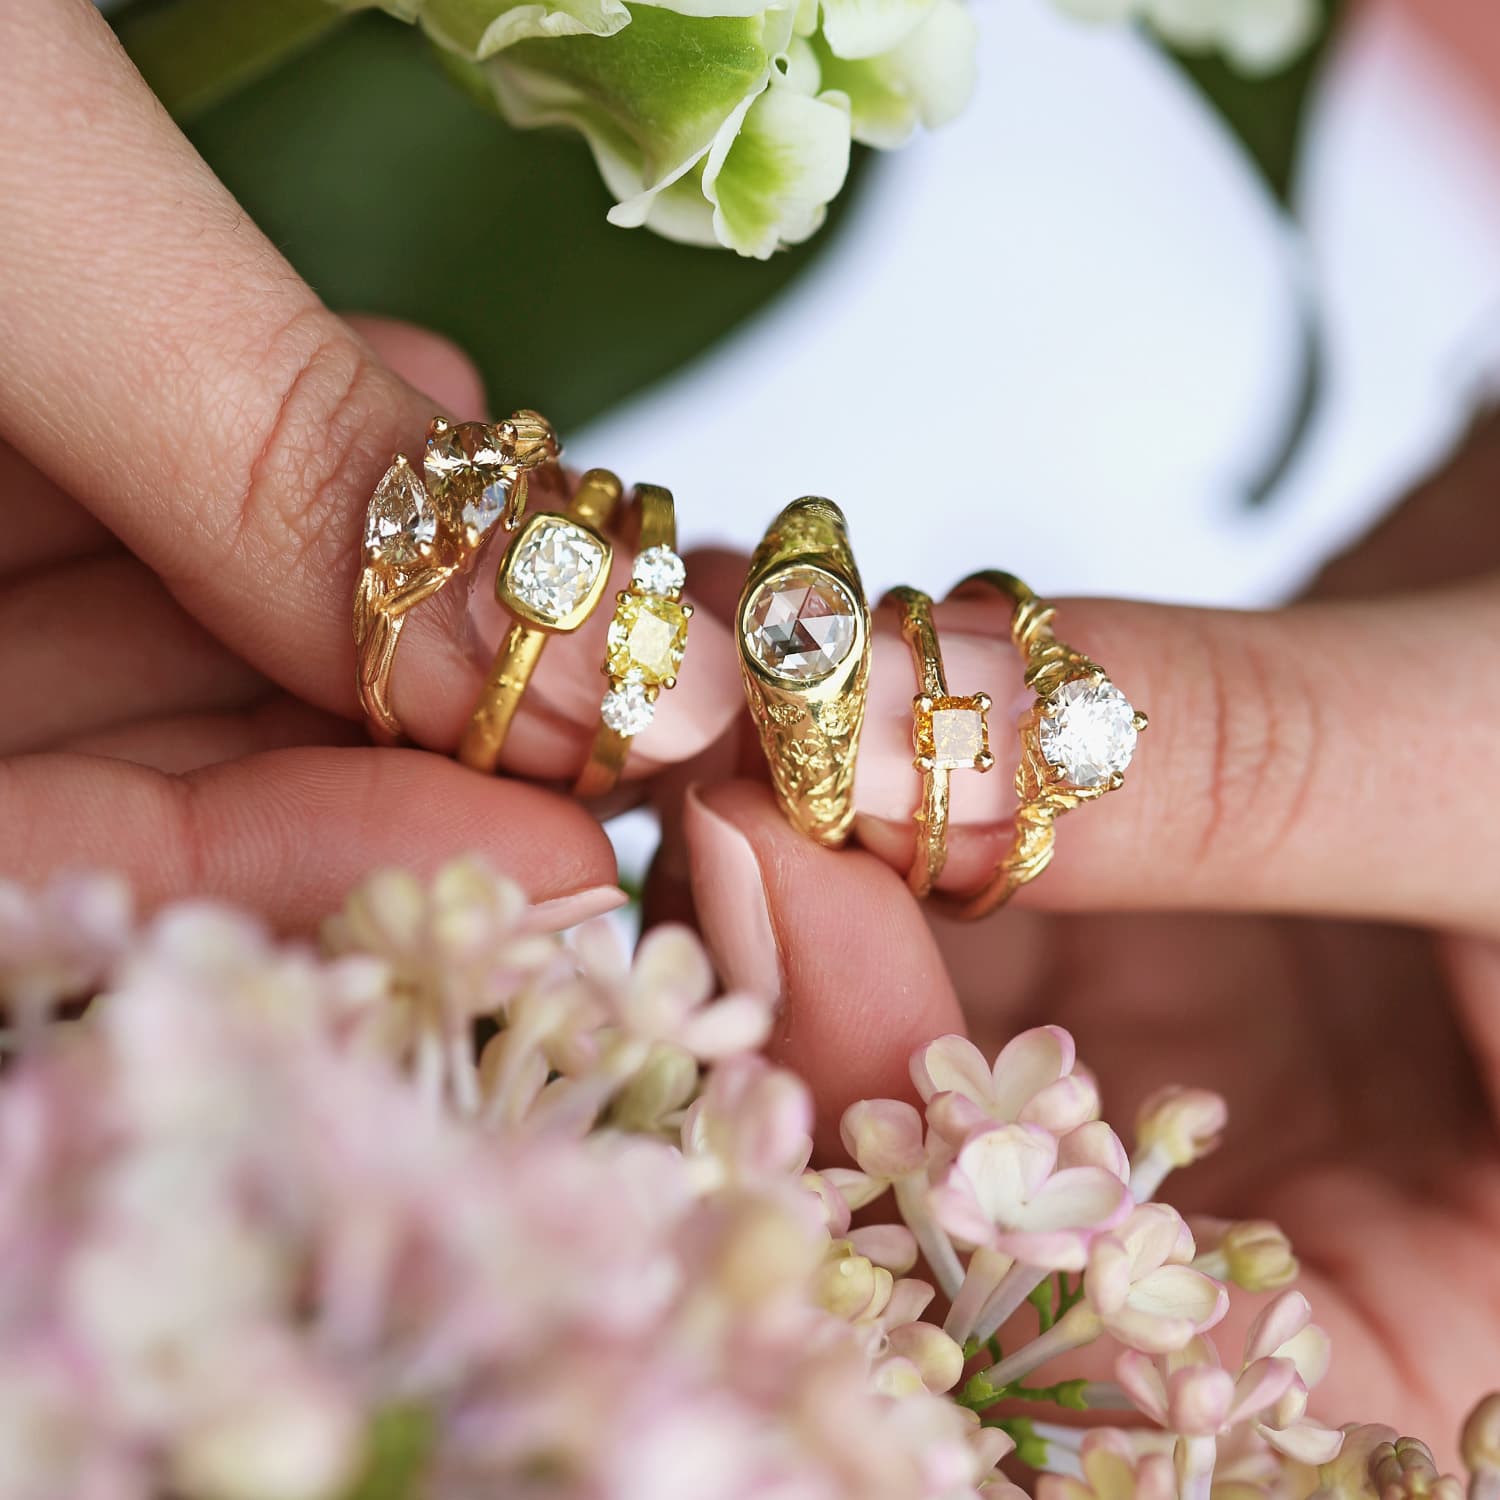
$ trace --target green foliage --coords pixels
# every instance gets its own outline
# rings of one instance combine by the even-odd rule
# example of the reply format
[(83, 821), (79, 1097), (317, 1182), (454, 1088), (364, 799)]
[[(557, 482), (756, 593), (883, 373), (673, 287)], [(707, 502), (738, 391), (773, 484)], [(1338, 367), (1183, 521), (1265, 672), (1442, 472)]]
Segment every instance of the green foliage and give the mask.
[(424, 1473), (431, 1452), (434, 1434), (431, 1414), (419, 1406), (391, 1407), (375, 1420), (368, 1435), (365, 1460), (361, 1474), (344, 1500), (419, 1500), (424, 1492)]
[[(517, 133), (451, 85), (444, 66), (412, 30), (373, 12), (361, 15), (184, 122), (189, 136), (249, 213), (333, 307), (413, 319), (453, 337), (479, 361), (496, 411), (529, 404), (546, 411), (565, 433), (685, 363), (757, 310), (833, 243), (848, 195), (833, 207), (829, 228), (807, 245), (763, 263), (666, 242), (647, 232), (615, 229), (604, 218), (611, 201), (578, 137), (552, 132)], [(131, 41), (143, 12), (131, 7), (121, 20), (121, 35)]]

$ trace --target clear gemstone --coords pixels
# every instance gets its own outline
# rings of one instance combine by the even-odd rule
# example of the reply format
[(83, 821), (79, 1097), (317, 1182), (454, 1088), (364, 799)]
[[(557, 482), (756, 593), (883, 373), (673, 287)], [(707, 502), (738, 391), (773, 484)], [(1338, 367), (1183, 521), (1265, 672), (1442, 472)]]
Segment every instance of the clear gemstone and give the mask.
[(845, 660), (853, 646), (856, 630), (856, 607), (844, 586), (830, 575), (812, 566), (795, 566), (772, 576), (756, 589), (745, 612), (745, 643), (752, 656), (772, 673), (789, 682), (804, 683), (826, 676)]
[(1040, 750), (1048, 763), (1059, 768), (1069, 782), (1078, 787), (1095, 787), (1124, 771), (1132, 759), (1138, 736), (1132, 705), (1108, 679), (1080, 678), (1063, 683), (1048, 699), (1051, 715), (1040, 720)]
[(512, 459), (499, 439), (498, 430), (483, 423), (471, 422), (437, 428), (429, 435), (423, 462), (431, 492), (436, 499), (457, 509), (465, 525), (484, 535), (504, 513), (513, 492), (512, 476), (505, 471)]
[(648, 727), (654, 718), (655, 702), (644, 685), (639, 683), (627, 683), (612, 688), (604, 697), (600, 708), (604, 725), (622, 736), (633, 737)]
[(688, 617), (684, 607), (676, 602), (647, 595), (629, 594), (619, 605), (608, 632), (606, 669), (616, 680), (657, 685), (674, 678), (684, 656), (687, 641)]
[(564, 517), (548, 516), (539, 520), (518, 542), (507, 564), (509, 586), (515, 597), (543, 618), (554, 621), (564, 618), (580, 606), (596, 584), (605, 561), (604, 549), (596, 538)]
[(659, 595), (673, 595), (680, 592), (685, 582), (686, 570), (682, 559), (671, 549), (665, 546), (657, 546), (645, 550), (636, 557), (632, 574), (633, 582), (647, 592)]
[(432, 543), (436, 537), (437, 519), (421, 481), (404, 456), (398, 456), (379, 483), (369, 503), (364, 546), (369, 554), (397, 566), (411, 565), (419, 560), (421, 545)]

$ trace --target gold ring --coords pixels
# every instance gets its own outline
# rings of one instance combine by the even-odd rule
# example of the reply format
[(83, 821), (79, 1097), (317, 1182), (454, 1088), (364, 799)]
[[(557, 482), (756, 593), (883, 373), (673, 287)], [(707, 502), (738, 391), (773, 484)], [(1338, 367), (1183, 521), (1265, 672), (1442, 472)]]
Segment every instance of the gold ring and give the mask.
[(896, 587), (886, 596), (901, 609), (901, 629), (913, 652), (919, 691), (913, 702), (914, 765), (923, 776), (922, 801), (913, 816), (919, 832), (918, 844), (907, 883), (918, 900), (928, 896), (946, 864), (950, 772), (961, 768), (988, 772), (995, 762), (989, 747), (988, 712), (992, 703), (988, 695), (955, 696), (949, 694), (929, 595), (908, 587)]
[(521, 698), (551, 634), (576, 631), (599, 605), (607, 583), (614, 547), (603, 531), (618, 505), (623, 488), (616, 475), (597, 468), (584, 474), (566, 513), (536, 512), (525, 522), (503, 559), (495, 582), (496, 598), (517, 618), (496, 655), (458, 749), (459, 760), (474, 769), (493, 773)]
[(1012, 846), (984, 887), (959, 903), (959, 915), (972, 919), (989, 914), (1045, 869), (1054, 851), (1056, 817), (1119, 788), (1148, 718), (1136, 710), (1096, 663), (1058, 640), (1051, 627), (1055, 609), (1037, 597), (1026, 584), (1008, 573), (992, 570), (974, 574), (957, 585), (953, 598), (998, 592), (1012, 608), (1010, 633), (1023, 659), (1026, 686), (1038, 695), (1019, 723), (1021, 754), (1016, 779), (1018, 802)]
[(870, 618), (842, 512), (826, 498), (806, 497), (787, 506), (770, 527), (752, 560), (737, 612), (738, 645), (746, 694), (781, 806), (792, 825), (825, 846), (837, 847), (846, 840), (854, 815), (853, 794), (856, 757), (864, 717), (870, 658)]
[(657, 485), (638, 485), (635, 490), (639, 527), (631, 587), (617, 595), (615, 614), (610, 624), (603, 672), (610, 682), (601, 704), (601, 721), (587, 762), (575, 786), (575, 795), (586, 798), (601, 796), (615, 787), (628, 755), (632, 739), (651, 724), (660, 690), (673, 688), (685, 651), (692, 606), (680, 601), (687, 571), (676, 551), (675, 508), (671, 492)]
[(352, 606), (359, 697), (373, 737), (384, 743), (397, 743), (404, 734), (390, 704), (390, 685), (395, 653), (406, 614), (468, 565), (498, 524), (513, 532), (525, 508), (529, 470), (557, 459), (561, 450), (551, 425), (537, 413), (523, 409), (502, 424), (454, 423), (434, 416), (427, 433), (422, 466), (426, 482), (404, 455), (397, 455), (368, 501), (361, 574)]

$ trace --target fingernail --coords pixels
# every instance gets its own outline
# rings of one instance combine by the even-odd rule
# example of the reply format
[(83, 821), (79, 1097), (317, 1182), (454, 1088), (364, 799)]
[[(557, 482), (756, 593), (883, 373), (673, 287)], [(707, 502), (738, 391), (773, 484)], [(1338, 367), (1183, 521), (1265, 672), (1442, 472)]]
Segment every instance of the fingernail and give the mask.
[(686, 796), (684, 825), (692, 866), (692, 884), (701, 930), (725, 987), (779, 1001), (782, 991), (781, 967), (760, 864), (751, 843), (736, 826), (709, 807), (695, 787)]
[(613, 886), (597, 886), (538, 903), (531, 907), (528, 929), (537, 932), (555, 932), (576, 926), (625, 906), (630, 899), (623, 890)]

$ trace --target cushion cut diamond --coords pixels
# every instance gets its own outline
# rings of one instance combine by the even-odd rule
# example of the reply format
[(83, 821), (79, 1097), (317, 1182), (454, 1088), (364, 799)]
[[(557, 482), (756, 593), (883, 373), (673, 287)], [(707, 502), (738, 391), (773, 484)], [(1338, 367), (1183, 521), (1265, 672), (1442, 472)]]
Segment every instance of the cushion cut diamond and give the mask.
[(611, 676), (622, 682), (658, 685), (674, 679), (683, 659), (687, 642), (688, 616), (683, 606), (673, 601), (648, 595), (629, 594), (621, 602), (609, 628), (606, 668)]
[(563, 516), (541, 515), (517, 542), (506, 563), (510, 590), (520, 602), (546, 620), (559, 621), (575, 611), (587, 598), (599, 579), (605, 560), (605, 549), (591, 533)]
[(1138, 735), (1135, 711), (1125, 696), (1112, 682), (1102, 678), (1079, 678), (1063, 683), (1047, 700), (1048, 714), (1041, 719), (1039, 733), (1041, 753), (1048, 763), (1058, 768), (1069, 782), (1081, 788), (1098, 787), (1126, 769), (1134, 753)]
[(780, 679), (800, 685), (828, 675), (848, 657), (856, 637), (856, 606), (841, 582), (819, 568), (795, 565), (776, 574), (758, 586), (747, 604), (743, 618), (745, 644), (755, 660)]

